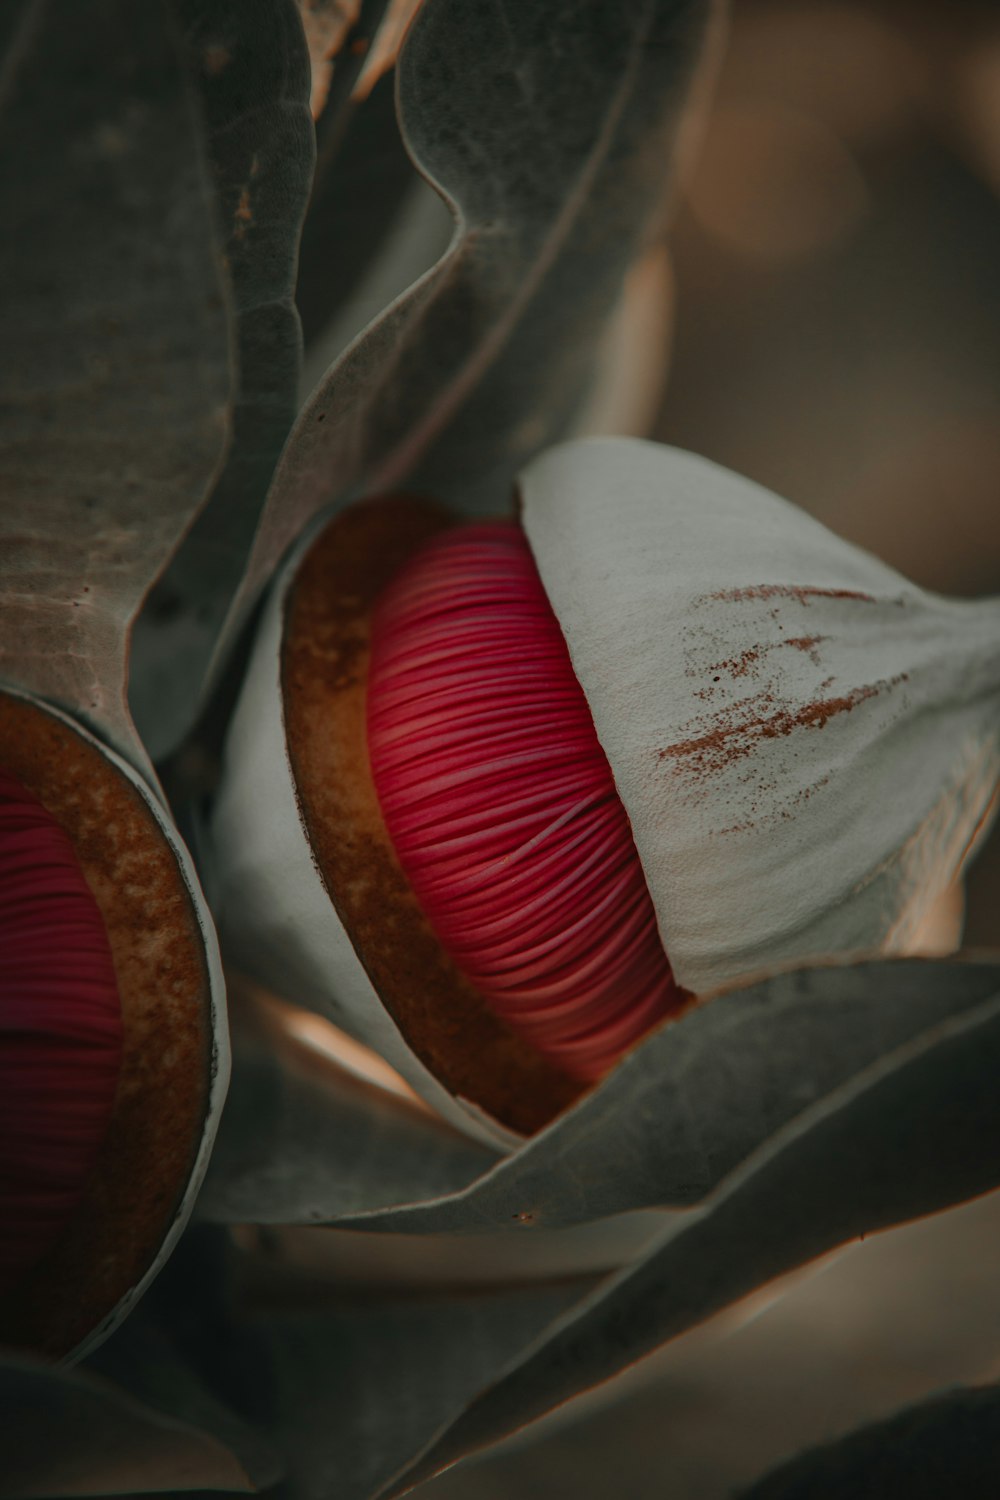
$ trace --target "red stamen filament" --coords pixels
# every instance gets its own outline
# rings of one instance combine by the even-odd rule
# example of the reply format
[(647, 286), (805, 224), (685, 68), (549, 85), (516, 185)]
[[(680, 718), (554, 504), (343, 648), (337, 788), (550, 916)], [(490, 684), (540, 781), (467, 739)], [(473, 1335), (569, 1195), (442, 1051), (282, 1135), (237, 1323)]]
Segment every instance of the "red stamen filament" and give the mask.
[(663, 949), (628, 820), (522, 529), (513, 523), (485, 523), (454, 528), (427, 544), (392, 581), (374, 612), (368, 703), (369, 752), (379, 802), (399, 859), (441, 943), (498, 1014), (568, 1072), (586, 1079), (596, 1079), (652, 1026), (684, 1003)]
[(117, 984), (103, 918), (82, 872), (70, 839), (44, 806), (9, 773), (0, 769), (0, 1223), (0, 1291), (8, 1288), (53, 1245), (79, 1205), (110, 1121), (121, 1062), (122, 1022)]

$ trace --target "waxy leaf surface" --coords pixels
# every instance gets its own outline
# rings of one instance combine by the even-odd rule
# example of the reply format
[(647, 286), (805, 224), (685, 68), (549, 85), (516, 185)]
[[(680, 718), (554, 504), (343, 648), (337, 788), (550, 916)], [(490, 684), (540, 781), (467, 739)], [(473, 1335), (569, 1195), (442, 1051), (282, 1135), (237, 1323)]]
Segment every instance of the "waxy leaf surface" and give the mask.
[(225, 1246), (213, 1236), (194, 1232), (184, 1239), (162, 1282), (123, 1327), (87, 1361), (82, 1370), (110, 1381), (160, 1415), (195, 1428), (231, 1451), (256, 1488), (265, 1488), (282, 1477), (286, 1465), (259, 1426), (254, 1408), (238, 1415), (235, 1405), (220, 1394), (227, 1386), (227, 1374), (237, 1369), (244, 1383), (252, 1386), (255, 1372), (251, 1352), (235, 1330), (229, 1312)]
[[(522, 1237), (648, 1207), (686, 1207), (706, 1197), (730, 1172), (803, 1111), (850, 1085), (852, 1078), (931, 1026), (961, 1015), (1000, 990), (1000, 965), (954, 961), (896, 960), (793, 971), (715, 998), (649, 1037), (580, 1103), (510, 1156), (491, 1166), (484, 1152), (476, 1173), (475, 1147), (451, 1151), (434, 1170), (469, 1173), (468, 1185), (434, 1200), (428, 1189), (429, 1163), (415, 1176), (401, 1178), (391, 1154), (383, 1156), (376, 1143), (387, 1142), (384, 1111), (360, 1115), (339, 1149), (336, 1138), (345, 1106), (286, 1066), (278, 1049), (271, 1050), (263, 1071), (235, 1086), (246, 1090), (239, 1133), (216, 1159), (203, 1207), (209, 1217), (246, 1218), (252, 1190), (260, 1219), (304, 1223), (324, 1219), (365, 1228), (418, 1234), (506, 1229)], [(353, 1165), (361, 1148), (369, 1153), (363, 1177)]]
[(216, 638), (242, 574), (274, 467), (296, 412), (302, 340), (294, 297), (298, 238), (313, 169), (316, 140), (308, 107), (310, 69), (295, 0), (230, 0), (222, 5), (199, 0), (170, 0), (183, 40), (182, 56), (199, 101), (203, 122), (199, 146), (207, 155), (233, 304), (238, 355), (232, 445), (207, 502), (146, 604), (135, 630), (129, 695), (136, 721), (154, 759), (174, 748), (192, 724), (203, 697)]
[[(795, 1456), (894, 1415), (907, 1405), (990, 1378), (995, 1368), (1000, 1289), (995, 1276), (995, 1248), (1000, 1222), (1000, 1193), (994, 1192), (967, 1204), (867, 1238), (749, 1298), (671, 1343), (610, 1384), (562, 1408), (524, 1434), (525, 1439), (458, 1466), (417, 1491), (422, 1500), (550, 1500), (553, 1473), (573, 1500), (645, 1500), (650, 1494), (669, 1495), (670, 1500), (732, 1500), (748, 1486)], [(846, 1486), (835, 1492), (839, 1500), (871, 1492)], [(878, 1496), (908, 1494), (907, 1489), (873, 1489)], [(965, 1489), (942, 1484), (934, 1499)]]
[(642, 1259), (611, 1278), (477, 1400), (401, 1480), (395, 1494), (630, 1365), (660, 1345), (785, 1272), (853, 1238), (952, 1205), (1000, 1185), (1000, 1161), (993, 1146), (1000, 1129), (1000, 1098), (994, 1085), (1000, 1048), (1000, 996), (931, 1028), (787, 1128), (724, 1184), (707, 1206), (668, 1232)]
[(90, 1369), (126, 1388), (156, 1411), (209, 1432), (235, 1453), (260, 1488), (282, 1476), (287, 1496), (367, 1500), (489, 1381), (595, 1284), (592, 1276), (516, 1286), (490, 1279), (420, 1290), (349, 1282), (321, 1267), (296, 1267), (274, 1252), (273, 1235), (263, 1230), (250, 1250), (216, 1229), (203, 1226), (188, 1232), (137, 1314), (87, 1362)]
[(210, 184), (201, 153), (201, 123), (164, 6), (111, 0), (93, 8), (62, 0), (21, 4), (6, 39), (5, 84), (0, 104), (0, 213), (5, 229), (0, 253), (4, 332), (0, 360), (0, 676), (84, 718), (137, 764), (144, 764), (124, 703), (129, 624), (199, 506), (225, 451), (229, 421), (230, 335)]
[(1000, 966), (903, 960), (792, 971), (710, 1000), (674, 1024), (662, 1028), (626, 1058), (597, 1090), (463, 1193), (444, 1201), (366, 1218), (364, 1226), (429, 1232), (521, 1223), (533, 1228), (556, 1228), (644, 1207), (686, 1207), (706, 1197), (729, 1173), (799, 1114), (848, 1085), (857, 1074), (928, 1028), (971, 1009), (1000, 990)]
[(564, 0), (540, 7), (526, 0), (429, 0), (408, 34), (396, 71), (401, 125), (414, 160), (454, 208), (457, 232), (448, 253), (349, 348), (307, 402), (279, 465), (245, 583), (230, 623), (236, 628), (281, 554), (317, 511), (364, 488), (419, 487), (468, 507), (506, 503), (513, 477), (528, 455), (560, 435), (594, 375), (591, 366), (597, 339), (619, 298), (624, 274), (662, 219), (678, 130), (709, 27), (712, 0)]
[[(141, 1397), (89, 1372), (54, 1367), (32, 1359), (8, 1353), (0, 1359), (0, 1493), (7, 1500), (25, 1500), (54, 1495), (96, 1495), (168, 1490), (213, 1489), (251, 1493), (256, 1484), (236, 1454), (210, 1432), (146, 1403)], [(278, 1476), (274, 1468), (262, 1472), (265, 1482)]]
[(322, 1056), (280, 1026), (238, 985), (229, 986), (235, 1064), (231, 1086), (198, 1210), (202, 1218), (223, 1222), (292, 1224), (323, 1221), (371, 1208), (374, 1198), (391, 1205), (416, 1194), (429, 1197), (463, 1187), (486, 1171), (496, 1158), (489, 1150), (465, 1138), (414, 1105)]
[(325, 1303), (317, 1286), (303, 1288), (310, 1301), (299, 1306), (256, 1313), (245, 1325), (257, 1338), (261, 1377), (269, 1393), (268, 1434), (287, 1460), (289, 1492), (298, 1500), (370, 1500), (423, 1447), (432, 1432), (463, 1409), (472, 1391), (480, 1388), (590, 1289), (590, 1282), (561, 1282), (514, 1288), (496, 1288), (435, 1295), (328, 1293)]

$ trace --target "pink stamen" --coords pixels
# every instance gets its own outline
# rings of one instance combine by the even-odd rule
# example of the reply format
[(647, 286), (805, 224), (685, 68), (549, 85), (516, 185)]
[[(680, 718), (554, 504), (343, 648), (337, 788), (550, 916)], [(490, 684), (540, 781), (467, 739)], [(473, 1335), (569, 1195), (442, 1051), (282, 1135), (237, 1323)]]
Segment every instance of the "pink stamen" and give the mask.
[(78, 1207), (111, 1118), (122, 1054), (122, 1019), (117, 985), (105, 925), (67, 835), (41, 803), (12, 774), (0, 769), (0, 1224), (0, 1291), (7, 1289), (51, 1247)]
[(426, 544), (388, 586), (374, 613), (368, 699), (368, 740), (373, 776), (383, 815), (401, 863), (439, 940), (495, 1010), (563, 1069), (586, 1080), (599, 1077), (656, 1022), (681, 1007), (686, 997), (672, 979), (627, 817), (521, 527), (501, 522), (455, 527)]

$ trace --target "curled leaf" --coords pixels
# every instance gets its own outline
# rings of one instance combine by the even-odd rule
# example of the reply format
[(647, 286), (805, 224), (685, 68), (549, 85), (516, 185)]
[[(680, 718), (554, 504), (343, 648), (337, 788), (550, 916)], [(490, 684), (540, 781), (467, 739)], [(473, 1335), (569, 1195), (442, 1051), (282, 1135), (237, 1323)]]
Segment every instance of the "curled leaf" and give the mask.
[(302, 322), (306, 353), (302, 374), (302, 392), (305, 397), (325, 378), (327, 371), (359, 334), (442, 257), (454, 232), (452, 218), (439, 196), (419, 175), (405, 150), (397, 119), (392, 77), (384, 79), (369, 98), (355, 108), (336, 132), (323, 120), (319, 131), (316, 173), (300, 245), (296, 300)]
[(374, 1203), (393, 1204), (412, 1195), (433, 1196), (465, 1185), (486, 1170), (494, 1159), (491, 1152), (452, 1132), (431, 1115), (324, 1056), (298, 1037), (276, 1007), (269, 1007), (247, 985), (229, 983), (235, 1059), (233, 1082), (198, 1209), (200, 1217), (223, 1222), (314, 1223), (369, 1209)]
[(454, 209), (458, 226), (449, 252), (347, 350), (304, 407), (279, 466), (230, 627), (237, 628), (281, 554), (321, 507), (367, 488), (391, 488), (403, 480), (469, 507), (502, 503), (523, 459), (562, 433), (590, 384), (593, 343), (617, 302), (625, 273), (662, 218), (683, 107), (689, 99), (714, 10), (711, 0), (598, 0), (582, 8), (573, 0), (542, 7), (519, 0), (470, 7), (451, 0), (424, 4), (407, 35), (397, 67), (402, 130), (416, 163)]
[[(406, 1235), (477, 1234), (501, 1230), (529, 1247), (547, 1232), (645, 1208), (689, 1206), (704, 1199), (733, 1170), (791, 1120), (927, 1027), (976, 1007), (1000, 988), (997, 964), (897, 960), (796, 970), (714, 998), (650, 1037), (572, 1109), (499, 1161), (470, 1143), (431, 1132), (412, 1109), (307, 1052), (303, 1045), (241, 1004), (235, 1008), (236, 1046), (242, 1055), (199, 1210), (206, 1218), (306, 1224), (320, 1221)], [(422, 1165), (409, 1164), (412, 1151), (419, 1151)]]
[(824, 967), (791, 972), (715, 997), (649, 1037), (582, 1101), (468, 1187), (436, 1202), (417, 1202), (347, 1220), (361, 1227), (415, 1233), (474, 1231), (491, 1225), (521, 1236), (642, 1208), (687, 1206), (705, 1199), (734, 1169), (807, 1109), (851, 1086), (852, 1080), (915, 1036), (977, 1007), (1000, 989), (999, 965), (910, 960)]
[(996, 1153), (981, 1151), (981, 1140), (995, 1137), (1000, 1106), (994, 1083), (1000, 1036), (1000, 998), (995, 997), (962, 1016), (929, 1029), (788, 1128), (730, 1179), (709, 1204), (670, 1230), (643, 1258), (605, 1283), (478, 1398), (392, 1491), (397, 1493), (611, 1375), (771, 1279), (856, 1236), (958, 1203), (1000, 1185)]
[[(762, 1475), (800, 1469), (821, 1485), (827, 1456), (863, 1437), (866, 1424), (883, 1424), (916, 1401), (993, 1378), (1000, 1293), (993, 1276), (993, 1249), (1000, 1220), (1000, 1194), (995, 1192), (955, 1209), (869, 1237), (753, 1295), (681, 1337), (604, 1386), (564, 1406), (511, 1442), (439, 1477), (418, 1493), (439, 1500), (494, 1500), (509, 1495), (546, 1500), (555, 1473), (563, 1489), (581, 1500), (606, 1500), (609, 1491), (641, 1497), (661, 1475), (673, 1500), (730, 1500)], [(951, 1489), (937, 1474), (927, 1500), (937, 1500)], [(829, 1498), (859, 1494), (857, 1486), (838, 1485)], [(878, 1497), (911, 1491), (881, 1484), (873, 1490)], [(950, 1462), (962, 1460), (945, 1446)]]
[(582, 1296), (590, 1280), (419, 1296), (323, 1293), (307, 1282), (313, 1305), (274, 1306), (247, 1313), (246, 1327), (255, 1337), (269, 1393), (268, 1433), (287, 1460), (290, 1481), (301, 1500), (324, 1500), (333, 1492), (344, 1500), (371, 1500), (420, 1449), (430, 1434), (464, 1407), (470, 1391), (478, 1388)]
[(95, 1496), (168, 1490), (213, 1489), (252, 1494), (256, 1487), (237, 1455), (213, 1434), (145, 1403), (135, 1394), (89, 1372), (58, 1369), (23, 1356), (7, 1354), (0, 1358), (0, 1409), (4, 1414), (0, 1439), (0, 1494), (7, 1500), (34, 1500), (53, 1495)]
[(221, 662), (214, 657), (217, 637), (241, 575), (275, 464), (297, 409), (302, 337), (294, 299), (298, 239), (313, 169), (315, 141), (307, 106), (309, 67), (295, 0), (255, 0), (251, 3), (206, 4), (204, 0), (170, 0), (183, 39), (182, 60), (200, 106), (201, 128), (191, 154), (206, 152), (211, 175), (207, 189), (220, 222), (227, 277), (231, 294), (236, 350), (232, 444), (207, 500), (136, 621), (129, 687), (132, 712), (154, 760), (174, 749), (191, 727)]

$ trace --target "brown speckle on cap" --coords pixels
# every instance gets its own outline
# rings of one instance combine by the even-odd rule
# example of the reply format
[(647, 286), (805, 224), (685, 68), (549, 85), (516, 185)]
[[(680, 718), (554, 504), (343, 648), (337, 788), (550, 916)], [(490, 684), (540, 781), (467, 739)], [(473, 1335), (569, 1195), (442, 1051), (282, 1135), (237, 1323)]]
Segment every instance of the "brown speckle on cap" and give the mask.
[[(777, 598), (793, 600), (807, 608), (815, 598), (848, 600), (876, 603), (873, 595), (860, 591), (809, 586), (766, 584), (760, 584), (719, 591), (708, 596), (712, 601), (724, 602), (751, 601), (765, 601)], [(901, 598), (894, 602), (901, 606), (905, 605), (905, 600)]]
[(722, 772), (735, 763), (752, 755), (762, 741), (784, 737), (799, 729), (821, 730), (836, 716), (852, 712), (857, 706), (894, 688), (907, 680), (906, 674), (860, 686), (840, 695), (819, 698), (794, 708), (779, 704), (771, 692), (763, 692), (744, 699), (715, 715), (703, 730), (658, 750), (658, 760), (681, 762), (688, 773), (699, 780)]

